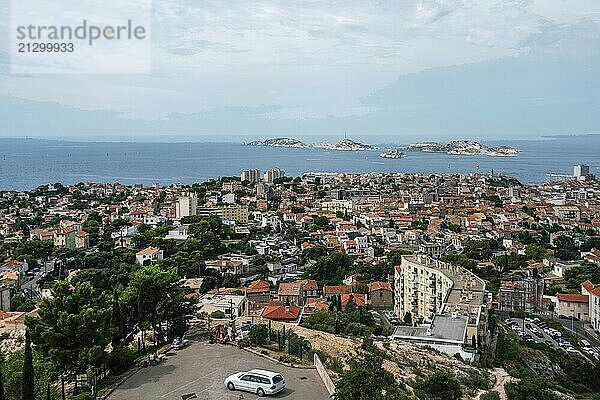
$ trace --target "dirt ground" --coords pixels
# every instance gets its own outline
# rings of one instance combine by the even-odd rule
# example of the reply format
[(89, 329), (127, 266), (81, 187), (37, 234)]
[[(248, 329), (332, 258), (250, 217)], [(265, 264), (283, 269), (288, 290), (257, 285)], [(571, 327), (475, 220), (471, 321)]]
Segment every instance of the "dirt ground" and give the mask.
[[(390, 360), (384, 360), (384, 368), (392, 373), (399, 379), (406, 382), (435, 371), (444, 371), (457, 375), (475, 373), (481, 374), (485, 372), (460, 360), (435, 350), (400, 341), (376, 341), (375, 344), (390, 355)], [(313, 330), (290, 324), (285, 324), (287, 330), (291, 329), (300, 336), (310, 341), (313, 348), (325, 352), (331, 356), (338, 357), (348, 368), (348, 362), (357, 357), (362, 341), (342, 337), (327, 333)], [(504, 384), (510, 381), (511, 377), (501, 368), (487, 370), (494, 385), (492, 389), (498, 391), (502, 399), (506, 399)], [(472, 398), (478, 399), (482, 392), (473, 392)], [(283, 324), (274, 324), (273, 328), (279, 329)], [(335, 373), (331, 372), (331, 376), (335, 378)]]

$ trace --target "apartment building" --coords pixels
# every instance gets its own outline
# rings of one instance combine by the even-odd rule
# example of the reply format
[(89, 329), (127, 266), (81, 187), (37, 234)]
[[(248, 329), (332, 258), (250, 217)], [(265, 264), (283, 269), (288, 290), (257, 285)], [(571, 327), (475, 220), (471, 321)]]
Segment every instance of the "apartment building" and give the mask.
[(260, 170), (256, 169), (252, 169), (250, 170), (246, 170), (242, 171), (240, 175), (240, 179), (243, 183), (245, 181), (252, 182), (257, 182), (259, 181), (261, 177)]
[(226, 221), (234, 221), (237, 223), (247, 223), (249, 218), (249, 211), (247, 206), (231, 206), (229, 207), (224, 207), (222, 210), (221, 218)]
[(543, 281), (528, 277), (523, 279), (514, 281), (508, 280), (501, 281), (499, 290), (500, 310), (505, 311), (523, 310), (527, 312), (534, 312), (537, 308), (541, 306), (541, 302), (543, 297)]
[(274, 169), (267, 170), (264, 174), (264, 181), (267, 183), (272, 183), (276, 180), (284, 177), (286, 173), (282, 170), (278, 168), (272, 168)]
[(190, 216), (196, 215), (198, 206), (198, 198), (196, 193), (190, 193), (183, 196), (178, 197), (176, 204), (176, 218), (179, 219)]
[[(393, 338), (430, 346), (451, 354), (458, 352), (464, 357), (470, 359), (474, 357), (473, 349), (488, 341), (487, 322), (487, 310), (490, 300), (483, 280), (464, 268), (440, 261), (423, 254), (402, 256), (401, 265), (395, 268), (394, 311), (399, 320), (404, 320), (409, 313), (414, 326), (410, 327), (405, 326), (397, 327), (392, 336)], [(472, 349), (466, 352), (466, 348)]]

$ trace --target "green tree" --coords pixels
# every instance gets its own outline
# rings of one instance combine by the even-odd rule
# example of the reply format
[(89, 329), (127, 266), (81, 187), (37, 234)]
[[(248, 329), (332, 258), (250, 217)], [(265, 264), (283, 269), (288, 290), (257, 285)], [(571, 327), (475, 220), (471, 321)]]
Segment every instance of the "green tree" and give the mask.
[[(2, 380), (5, 398), (12, 400), (21, 399), (22, 389), (22, 380), (24, 365), (24, 349), (8, 356), (2, 366)], [(32, 348), (35, 384), (34, 382), (35, 395), (34, 398), (43, 398), (46, 387), (48, 383), (56, 378), (51, 365), (46, 361), (44, 356), (39, 353), (36, 348)]]
[[(162, 270), (155, 265), (141, 267), (131, 274), (130, 282), (123, 294), (123, 304), (131, 321), (141, 327), (146, 323), (151, 326), (157, 343), (164, 343), (166, 339), (180, 336), (184, 333), (187, 316), (191, 315), (191, 305), (184, 297), (185, 293), (179, 284), (179, 278), (176, 268), (171, 268), (167, 270)], [(163, 329), (167, 326), (167, 332)]]
[(27, 298), (21, 294), (16, 294), (11, 298), (11, 302), (10, 306), (12, 311), (27, 312), (32, 311), (35, 307), (35, 303), (32, 299)]
[(525, 254), (528, 259), (532, 259), (538, 261), (540, 261), (547, 257), (547, 250), (544, 248), (538, 245), (532, 244), (530, 244), (526, 246)]
[(38, 316), (27, 321), (28, 327), (31, 331), (32, 339), (44, 356), (51, 361), (59, 373), (86, 371), (89, 366), (99, 367), (105, 360), (107, 355), (106, 348), (111, 339), (110, 328), (110, 318), (111, 310), (109, 293), (94, 289), (89, 282), (77, 283), (73, 289), (67, 281), (61, 281), (54, 286), (54, 297), (50, 300), (44, 300), (39, 309)]
[(575, 260), (580, 258), (579, 250), (572, 237), (562, 235), (554, 239), (554, 245), (556, 249), (555, 255), (562, 260), (566, 261), (571, 260)]
[(345, 253), (339, 252), (334, 252), (327, 256), (324, 256), (318, 259), (317, 262), (307, 267), (307, 273), (308, 277), (320, 281), (336, 283), (339, 283), (349, 271), (353, 263), (353, 259)]
[(4, 382), (4, 371), (3, 373), (4, 367), (4, 357), (1, 353), (0, 356), (0, 400), (6, 400), (4, 386), (3, 380)]
[(116, 287), (113, 291), (112, 312), (110, 322), (112, 333), (112, 344), (113, 348), (119, 346), (124, 338), (123, 324), (120, 305), (119, 294)]
[(23, 400), (34, 400), (34, 387), (35, 383), (34, 372), (33, 359), (30, 336), (28, 329), (25, 334), (24, 360), (23, 364), (21, 398)]

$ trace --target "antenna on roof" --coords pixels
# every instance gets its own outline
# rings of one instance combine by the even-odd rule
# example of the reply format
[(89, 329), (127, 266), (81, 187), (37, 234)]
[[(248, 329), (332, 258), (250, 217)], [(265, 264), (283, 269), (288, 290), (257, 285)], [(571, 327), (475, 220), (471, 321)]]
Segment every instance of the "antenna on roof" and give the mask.
[(345, 129), (344, 135), (344, 139), (347, 139), (347, 136), (346, 131)]

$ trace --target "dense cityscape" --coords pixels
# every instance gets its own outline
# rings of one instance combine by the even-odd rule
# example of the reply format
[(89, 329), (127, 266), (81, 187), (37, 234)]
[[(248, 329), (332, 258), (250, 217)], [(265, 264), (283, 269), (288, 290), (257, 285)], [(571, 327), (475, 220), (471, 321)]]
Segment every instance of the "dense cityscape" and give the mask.
[[(600, 370), (600, 184), (585, 165), (577, 165), (573, 175), (548, 174), (546, 183), (526, 186), (512, 177), (491, 173), (456, 175), (310, 173), (288, 178), (282, 169), (242, 171), (239, 177), (226, 177), (190, 185), (127, 185), (82, 182), (68, 187), (56, 182), (30, 191), (0, 192), (0, 226), (2, 262), (0, 281), (2, 376), (4, 398), (97, 398), (122, 399), (143, 398), (148, 380), (171, 386), (166, 368), (171, 359), (180, 369), (177, 375), (222, 373), (251, 356), (285, 369), (286, 384), (304, 398), (371, 399), (521, 399), (596, 398), (600, 393), (597, 375)], [(196, 364), (205, 349), (222, 360), (223, 371)], [(226, 375), (217, 377), (208, 390), (217, 399)], [(164, 394), (197, 399), (183, 386)]]

